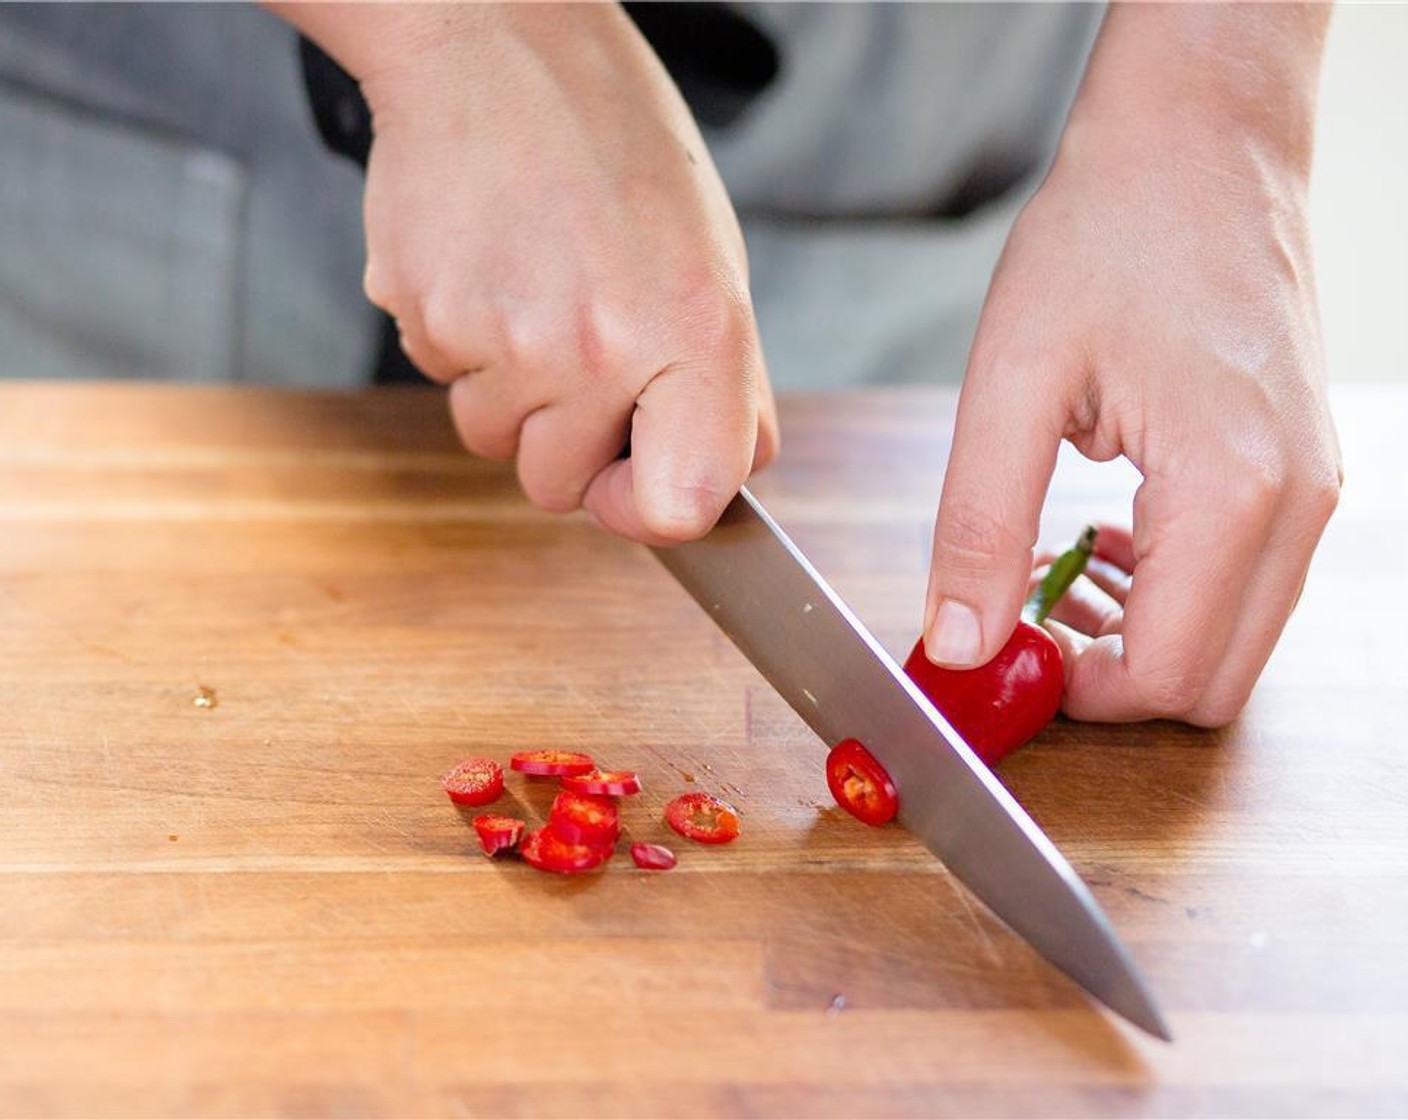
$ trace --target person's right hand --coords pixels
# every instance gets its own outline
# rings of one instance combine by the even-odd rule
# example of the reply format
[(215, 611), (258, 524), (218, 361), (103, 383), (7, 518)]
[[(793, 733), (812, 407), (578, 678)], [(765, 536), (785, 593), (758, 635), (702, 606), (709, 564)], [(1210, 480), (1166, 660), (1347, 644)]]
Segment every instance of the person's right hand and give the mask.
[(705, 533), (752, 471), (774, 457), (778, 440), (776, 418), (752, 311), (743, 241), (731, 204), (685, 104), (647, 44), (617, 5), (488, 5), (391, 7), (365, 17), (382, 21), (381, 42), (333, 51), (361, 81), (373, 114), (374, 134), (366, 185), (367, 296), (397, 319), (404, 351), (430, 378), (448, 385), (453, 417), (465, 446), (483, 456), (516, 460), (521, 487), (535, 504), (557, 512), (585, 507), (604, 526), (627, 537), (661, 545)]

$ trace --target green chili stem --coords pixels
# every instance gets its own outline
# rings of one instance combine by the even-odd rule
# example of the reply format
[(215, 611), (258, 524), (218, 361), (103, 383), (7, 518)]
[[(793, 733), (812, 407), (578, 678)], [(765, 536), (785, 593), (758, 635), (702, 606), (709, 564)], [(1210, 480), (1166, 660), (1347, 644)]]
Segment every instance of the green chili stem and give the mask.
[(1038, 625), (1045, 621), (1061, 597), (1084, 570), (1093, 551), (1096, 537), (1095, 526), (1086, 526), (1074, 546), (1063, 553), (1052, 562), (1046, 574), (1026, 601), (1022, 614), (1024, 620)]

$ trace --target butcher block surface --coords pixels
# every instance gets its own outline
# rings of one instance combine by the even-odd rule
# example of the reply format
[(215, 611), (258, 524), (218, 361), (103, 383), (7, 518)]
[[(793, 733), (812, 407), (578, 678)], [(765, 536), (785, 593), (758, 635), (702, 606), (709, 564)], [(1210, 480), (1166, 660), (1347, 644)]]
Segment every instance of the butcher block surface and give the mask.
[[(1244, 716), (1228, 730), (1057, 723), (998, 773), (1090, 885), (1165, 1008), (1177, 1041), (1153, 1041), (1093, 1005), (979, 905), (900, 828), (866, 829), (830, 804), (819, 743), (644, 549), (525, 503), (510, 468), (461, 453), (436, 390), (322, 394), (265, 390), (11, 383), (0, 388), (0, 1115), (628, 1116), (1401, 1115), (1408, 1111), (1408, 488), (1402, 463), (1408, 391), (1349, 387), (1335, 397), (1349, 481), (1298, 608)], [(951, 391), (905, 390), (785, 399), (783, 457), (754, 490), (893, 654), (905, 654), (919, 625), (932, 521), (954, 409)], [(565, 879), (478, 854), (472, 828), (440, 791), (439, 776), (462, 757), (544, 747), (578, 749), (641, 774), (646, 791), (622, 807), (630, 839), (672, 843), (681, 864), (669, 873), (638, 872), (623, 853), (601, 873)], [(1063, 458), (1046, 512), (1045, 543), (1064, 545), (1086, 519), (1127, 517), (1133, 472)], [(724, 849), (678, 841), (660, 821), (668, 798), (696, 788), (723, 795), (742, 813), (743, 837)], [(512, 775), (501, 808), (543, 819), (553, 784)]]

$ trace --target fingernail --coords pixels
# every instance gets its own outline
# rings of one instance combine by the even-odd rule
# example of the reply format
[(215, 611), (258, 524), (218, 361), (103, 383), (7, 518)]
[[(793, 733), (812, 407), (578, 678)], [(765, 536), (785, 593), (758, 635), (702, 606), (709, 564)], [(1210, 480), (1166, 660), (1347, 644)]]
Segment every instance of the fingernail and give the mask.
[(925, 639), (926, 654), (932, 662), (946, 667), (962, 669), (976, 666), (981, 646), (981, 629), (979, 617), (973, 608), (957, 600), (945, 599), (939, 605)]

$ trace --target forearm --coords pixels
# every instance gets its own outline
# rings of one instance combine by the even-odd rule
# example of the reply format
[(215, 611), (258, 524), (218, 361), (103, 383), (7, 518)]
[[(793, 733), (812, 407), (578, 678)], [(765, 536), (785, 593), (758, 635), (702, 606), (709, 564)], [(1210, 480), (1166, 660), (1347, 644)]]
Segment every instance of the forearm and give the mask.
[(1078, 147), (1091, 132), (1134, 146), (1159, 145), (1190, 159), (1202, 151), (1222, 158), (1244, 156), (1260, 164), (1269, 162), (1304, 181), (1310, 167), (1320, 58), (1331, 8), (1327, 4), (1118, 4), (1111, 7), (1096, 44), (1072, 114), (1064, 147)]

